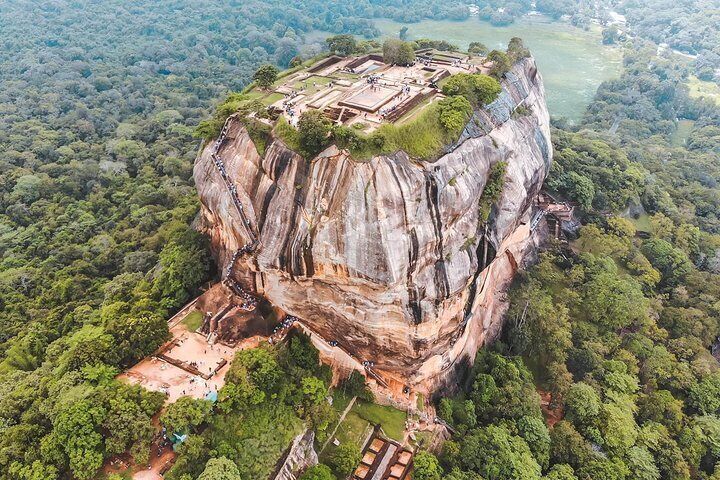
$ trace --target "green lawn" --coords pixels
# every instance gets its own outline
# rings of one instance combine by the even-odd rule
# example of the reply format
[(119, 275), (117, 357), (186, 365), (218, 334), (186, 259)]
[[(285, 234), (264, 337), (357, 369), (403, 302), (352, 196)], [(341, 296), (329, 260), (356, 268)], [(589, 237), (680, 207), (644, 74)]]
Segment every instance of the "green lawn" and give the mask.
[(255, 88), (250, 91), (246, 93), (249, 99), (260, 99), (267, 95), (267, 92), (256, 88)]
[(639, 216), (637, 219), (633, 218), (628, 219), (634, 224), (635, 228), (639, 231), (648, 232), (652, 232), (652, 227), (650, 221), (650, 216), (646, 214)]
[(203, 320), (203, 313), (197, 310), (193, 310), (182, 320), (182, 324), (190, 331), (194, 331), (198, 329), (201, 325)]
[(376, 404), (356, 401), (350, 413), (355, 413), (360, 417), (373, 424), (379, 424), (382, 428), (386, 435), (395, 440), (402, 441), (407, 416), (406, 412), (397, 409), (389, 406), (383, 406)]
[(694, 127), (695, 122), (692, 120), (682, 119), (678, 121), (676, 129), (671, 136), (670, 142), (673, 146), (680, 147), (685, 145), (687, 139), (690, 135)]
[(689, 96), (693, 98), (705, 97), (714, 101), (718, 104), (720, 104), (720, 85), (714, 82), (700, 80), (700, 79), (694, 76), (690, 76), (687, 83), (689, 91)]
[(297, 81), (292, 87), (297, 90), (303, 87), (305, 87), (304, 93), (309, 96), (321, 90), (333, 80), (332, 78), (313, 75), (313, 76), (301, 81)]
[[(363, 443), (372, 426), (369, 422), (358, 415), (353, 409), (347, 415), (335, 434), (335, 438), (337, 438), (341, 445), (347, 443), (354, 443), (359, 448), (363, 448)], [(324, 450), (320, 453), (319, 457), (321, 463), (328, 463), (334, 452), (337, 447), (333, 444), (331, 439)]]
[(274, 92), (269, 95), (261, 99), (262, 103), (269, 106), (270, 105), (284, 98), (285, 96), (280, 93)]
[(352, 81), (356, 81), (361, 77), (359, 76), (361, 75), (348, 72), (340, 72), (340, 71), (333, 73), (331, 76), (334, 78)]

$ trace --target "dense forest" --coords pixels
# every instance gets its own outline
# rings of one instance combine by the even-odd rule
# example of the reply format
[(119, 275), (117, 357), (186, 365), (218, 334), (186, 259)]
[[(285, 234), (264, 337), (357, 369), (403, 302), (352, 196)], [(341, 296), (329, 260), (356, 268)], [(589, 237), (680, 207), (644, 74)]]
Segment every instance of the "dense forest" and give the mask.
[[(688, 64), (672, 52), (659, 56), (654, 45), (636, 39), (632, 51), (626, 50), (624, 75), (602, 85), (579, 127), (554, 130), (555, 163), (545, 186), (578, 203), (584, 213), (584, 225), (571, 245), (555, 244), (515, 283), (501, 341), (478, 356), (464, 393), (440, 401), (439, 412), (458, 432), (420, 473), (428, 478), (461, 479), (551, 479), (555, 480), (630, 479), (720, 479), (720, 369), (710, 350), (720, 334), (720, 239), (718, 227), (720, 208), (718, 157), (720, 106), (705, 100), (691, 100), (683, 83), (689, 72)], [(683, 142), (674, 141), (678, 117), (694, 120), (694, 128)], [(551, 400), (543, 412), (540, 393), (547, 393)]]
[[(467, 3), (435, 0), (306, 1), (116, 2), (4, 2), (0, 21), (0, 315), (0, 480), (92, 479), (105, 459), (128, 450), (139, 463), (145, 462), (163, 396), (114, 381), (117, 372), (150, 353), (168, 337), (166, 318), (194, 296), (215, 273), (205, 240), (192, 228), (198, 205), (190, 174), (199, 142), (194, 129), (229, 92), (243, 90), (259, 65), (269, 62), (282, 67), (324, 51), (327, 31), (375, 38), (374, 17), (410, 23), (424, 18), (462, 20), (471, 15)], [(572, 248), (556, 245), (514, 286), (504, 339), (477, 359), (468, 391), (439, 403), (440, 414), (460, 432), (441, 452), (419, 456), (417, 479), (643, 479), (720, 478), (720, 372), (708, 349), (720, 332), (720, 112), (714, 103), (690, 98), (684, 83), (692, 72), (709, 80), (720, 63), (717, 11), (709, 0), (599, 2), (537, 1), (537, 9), (557, 17), (567, 14), (580, 26), (612, 9), (624, 14), (636, 38), (629, 40), (622, 77), (602, 85), (580, 125), (570, 128), (559, 120), (553, 133), (556, 159), (547, 187), (582, 206), (585, 224)], [(287, 351), (254, 351), (235, 361), (215, 412), (202, 402), (177, 402), (160, 417), (165, 428), (192, 433), (168, 479), (208, 478), (229, 459), (241, 479), (266, 473), (277, 453), (306, 421), (322, 436), (335, 414), (322, 400), (328, 392), (328, 372), (317, 366), (316, 353), (303, 337), (296, 337)], [(478, 2), (481, 17), (502, 24), (531, 9), (531, 2)], [(552, 393), (552, 407), (565, 417), (550, 430), (546, 428), (535, 386)], [(331, 470), (342, 474), (358, 452), (339, 452)], [(676, 140), (678, 118), (694, 122), (688, 137)], [(692, 60), (656, 48), (659, 41), (695, 56)], [(350, 379), (347, 388), (365, 396), (361, 379)]]

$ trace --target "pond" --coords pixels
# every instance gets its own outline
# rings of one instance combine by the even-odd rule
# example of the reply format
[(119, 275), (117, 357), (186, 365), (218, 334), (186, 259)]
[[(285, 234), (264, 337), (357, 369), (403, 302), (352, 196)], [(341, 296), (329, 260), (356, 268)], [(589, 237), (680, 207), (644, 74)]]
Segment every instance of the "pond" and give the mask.
[(588, 31), (577, 28), (564, 22), (554, 21), (542, 15), (528, 15), (519, 19), (512, 25), (501, 27), (493, 26), (475, 17), (460, 22), (427, 20), (418, 23), (404, 24), (384, 19), (374, 19), (375, 24), (386, 37), (396, 37), (403, 26), (408, 26), (408, 40), (421, 38), (444, 39), (465, 50), (472, 41), (482, 42), (491, 49), (505, 49), (510, 38), (516, 36), (521, 37), (536, 59), (545, 83), (548, 105), (551, 115), (566, 118), (571, 121), (578, 121), (602, 81), (618, 77), (622, 67), (622, 53), (620, 47), (602, 45), (600, 28), (596, 26)]

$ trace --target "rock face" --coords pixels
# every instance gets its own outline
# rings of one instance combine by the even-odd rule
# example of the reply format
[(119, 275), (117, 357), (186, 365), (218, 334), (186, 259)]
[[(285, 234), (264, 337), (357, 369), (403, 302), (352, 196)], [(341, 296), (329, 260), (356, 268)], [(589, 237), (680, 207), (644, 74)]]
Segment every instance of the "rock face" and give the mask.
[[(253, 255), (237, 255), (230, 274), (238, 283), (265, 296), (275, 306), (296, 317), (328, 341), (335, 341), (357, 359), (372, 361), (383, 376), (428, 392), (450, 378), (462, 359), (472, 358), (483, 342), (497, 332), (503, 307), (503, 293), (533, 242), (530, 224), (531, 207), (551, 164), (552, 152), (543, 84), (532, 57), (517, 63), (502, 83), (503, 91), (490, 106), (475, 112), (458, 141), (434, 162), (415, 161), (402, 151), (358, 163), (333, 145), (309, 162), (274, 138), (261, 157), (240, 121), (230, 120), (225, 138), (217, 147), (217, 157), (222, 159), (228, 181), (221, 176), (213, 158), (214, 144), (207, 145), (196, 160), (194, 174), (202, 205), (201, 229), (209, 235), (219, 265), (227, 266), (237, 250), (257, 236), (259, 249)], [(479, 218), (479, 204), (492, 164), (502, 161), (507, 164), (501, 197), (493, 207), (487, 229)], [(230, 185), (234, 186), (241, 209), (234, 204)]]

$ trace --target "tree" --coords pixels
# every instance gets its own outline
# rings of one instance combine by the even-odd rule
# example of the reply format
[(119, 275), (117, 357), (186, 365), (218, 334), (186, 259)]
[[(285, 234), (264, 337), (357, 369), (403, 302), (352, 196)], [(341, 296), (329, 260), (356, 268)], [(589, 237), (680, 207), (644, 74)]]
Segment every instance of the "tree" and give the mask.
[(53, 431), (50, 435), (54, 437), (55, 443), (63, 449), (69, 461), (69, 465), (74, 476), (80, 480), (88, 480), (93, 477), (98, 469), (102, 466), (103, 458), (103, 439), (101, 434), (97, 431), (99, 426), (104, 420), (107, 414), (106, 410), (102, 406), (87, 400), (73, 403), (59, 413), (53, 423)]
[(692, 269), (692, 265), (686, 254), (665, 240), (654, 238), (643, 243), (641, 250), (651, 263), (656, 268), (661, 272), (662, 278), (659, 286), (666, 289), (673, 288), (682, 282)]
[(584, 426), (588, 426), (594, 423), (601, 411), (601, 401), (595, 389), (586, 383), (580, 382), (571, 386), (566, 397), (566, 418), (576, 425)]
[(259, 88), (268, 89), (276, 81), (279, 73), (279, 69), (271, 64), (264, 64), (257, 69), (253, 75), (253, 80)]
[[(583, 309), (588, 317), (594, 324), (607, 329), (619, 329), (640, 321), (647, 317), (648, 302), (644, 295), (638, 282), (631, 278), (624, 278), (618, 275), (616, 268), (611, 262), (607, 262), (597, 274), (584, 284), (583, 288), (584, 294)], [(609, 271), (604, 269), (609, 267)]]
[(320, 362), (318, 350), (314, 347), (309, 337), (303, 333), (296, 333), (290, 338), (289, 347), (289, 354), (291, 359), (295, 364), (304, 369), (310, 371), (316, 370)]
[(320, 379), (313, 376), (301, 378), (301, 387), (303, 395), (303, 402), (308, 408), (325, 401), (328, 391), (327, 385)]
[(152, 353), (170, 337), (167, 321), (159, 315), (149, 314), (141, 315), (125, 315), (112, 318), (106, 326), (106, 330), (114, 339), (116, 355), (122, 365), (130, 365), (134, 362)]
[(520, 437), (512, 435), (504, 426), (491, 425), (472, 431), (465, 439), (462, 446), (462, 453), (460, 461), (462, 467), (476, 472), (484, 477), (499, 480), (512, 480), (519, 479), (540, 480), (541, 467), (535, 460), (526, 442)]
[(599, 479), (608, 480), (625, 480), (627, 473), (627, 467), (618, 459), (613, 460), (603, 459), (596, 460), (592, 460), (578, 468), (577, 473), (578, 480), (595, 480)]
[(487, 61), (492, 62), (490, 69), (490, 75), (497, 79), (501, 79), (509, 71), (512, 66), (511, 60), (507, 54), (503, 52), (496, 50), (492, 50), (487, 56)]
[(398, 39), (388, 39), (383, 44), (383, 54), (384, 62), (389, 64), (408, 65), (414, 62), (415, 58), (415, 55), (412, 44)]
[(159, 257), (160, 268), (156, 275), (154, 286), (156, 293), (168, 307), (177, 307), (187, 302), (196, 291), (197, 287), (207, 279), (211, 264), (211, 259), (208, 252), (206, 238), (186, 224), (179, 226), (168, 235), (168, 241), (161, 250)]
[(550, 437), (548, 429), (542, 417), (538, 416), (530, 416), (526, 415), (519, 418), (516, 422), (519, 435), (523, 438), (530, 449), (534, 458), (543, 469), (547, 468), (549, 464), (550, 446)]
[(469, 119), (472, 113), (472, 107), (469, 101), (464, 96), (452, 96), (441, 100), (437, 103), (439, 112), (439, 118), (440, 122), (447, 132), (455, 133), (462, 131)]
[(420, 451), (415, 456), (413, 462), (413, 474), (412, 476), (413, 480), (440, 480), (443, 473), (437, 458), (433, 454), (426, 451)]
[(557, 464), (552, 467), (544, 478), (544, 480), (578, 480), (574, 473), (573, 468), (566, 464)]
[(353, 443), (344, 443), (337, 448), (333, 454), (331, 460), (331, 465), (334, 470), (340, 477), (344, 478), (350, 475), (355, 469), (361, 459), (361, 450)]
[(550, 435), (551, 439), (551, 463), (556, 464), (568, 464), (575, 468), (585, 463), (592, 454), (590, 447), (582, 436), (578, 433), (573, 424), (568, 421), (564, 420), (557, 423), (552, 430)]
[(56, 480), (59, 478), (57, 469), (53, 466), (43, 464), (40, 460), (35, 460), (29, 465), (18, 462), (13, 462), (10, 466), (9, 471), (11, 478), (21, 480)]
[(664, 425), (672, 432), (678, 433), (682, 428), (684, 419), (683, 408), (683, 402), (674, 398), (671, 392), (666, 390), (657, 390), (649, 393), (641, 397), (638, 402), (639, 410), (638, 417), (643, 423), (650, 421), (659, 423)]
[(716, 372), (705, 376), (700, 381), (692, 386), (689, 393), (689, 403), (695, 410), (704, 415), (720, 414), (720, 372)]
[(658, 480), (660, 477), (660, 472), (654, 461), (652, 454), (644, 447), (633, 446), (628, 450), (626, 463), (631, 473), (631, 478), (639, 480)]
[(198, 480), (243, 480), (236, 464), (231, 460), (225, 457), (221, 457), (217, 458), (213, 458), (208, 461), (203, 471), (197, 479)]
[(508, 44), (507, 53), (513, 63), (519, 60), (530, 56), (530, 52), (525, 46), (522, 39), (518, 37), (512, 37)]
[(367, 384), (365, 376), (357, 370), (353, 370), (348, 377), (342, 384), (343, 392), (350, 396), (356, 396), (361, 400), (368, 402), (374, 402), (374, 396)]
[(280, 384), (282, 377), (282, 370), (271, 352), (263, 348), (256, 348), (241, 351), (237, 353), (229, 371), (226, 377), (227, 381), (236, 384), (242, 384), (245, 379), (249, 379), (251, 383), (262, 391), (268, 393), (273, 392)]
[(328, 120), (320, 110), (307, 110), (301, 114), (298, 124), (298, 133), (300, 145), (306, 155), (310, 157), (313, 157), (323, 150), (327, 144), (330, 131), (330, 124)]
[(341, 34), (326, 38), (326, 43), (331, 53), (342, 56), (348, 56), (353, 54), (358, 46), (354, 36), (349, 34)]
[(462, 95), (474, 106), (481, 106), (489, 104), (497, 97), (501, 90), (501, 86), (497, 80), (486, 75), (480, 74), (471, 74), (459, 73), (450, 77), (443, 86), (442, 90), (445, 95)]
[(168, 430), (168, 435), (176, 434), (184, 434), (191, 433), (194, 429), (205, 421), (211, 410), (213, 404), (209, 401), (200, 399), (194, 399), (187, 396), (179, 398), (177, 401), (169, 405), (160, 417), (160, 422)]
[(402, 26), (399, 32), (399, 36), (400, 40), (406, 41), (408, 36), (408, 27), (406, 26)]
[(602, 34), (602, 42), (607, 45), (614, 44), (620, 37), (618, 26), (613, 24), (607, 28), (603, 29)]
[(336, 480), (336, 477), (332, 473), (331, 469), (327, 465), (319, 464), (311, 467), (307, 470), (300, 476), (299, 480)]
[(592, 203), (595, 197), (595, 187), (591, 179), (574, 171), (564, 174), (560, 180), (563, 192), (570, 196), (573, 200), (577, 201), (584, 210), (588, 210), (592, 208)]
[(604, 404), (600, 416), (600, 430), (603, 435), (605, 445), (609, 450), (618, 454), (625, 452), (634, 445), (638, 435), (637, 426), (634, 419), (632, 410), (628, 406), (618, 403)]
[(468, 53), (481, 56), (488, 55), (489, 51), (488, 47), (484, 44), (480, 42), (470, 42), (468, 50)]

